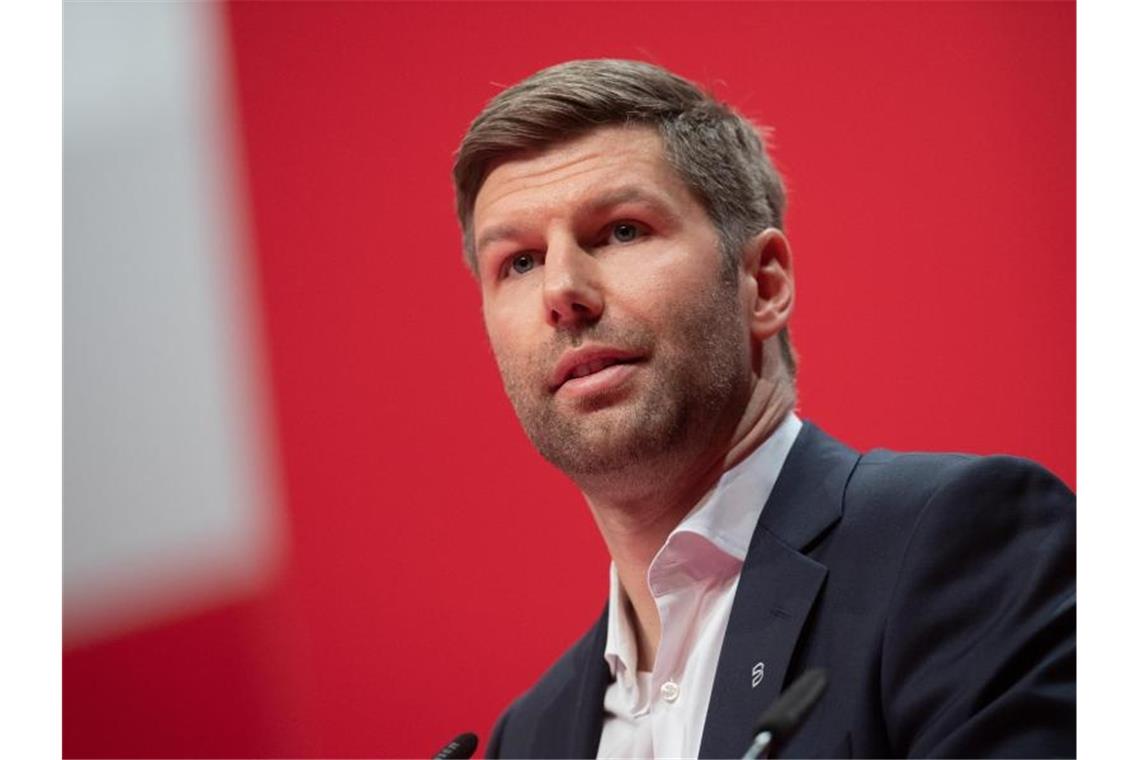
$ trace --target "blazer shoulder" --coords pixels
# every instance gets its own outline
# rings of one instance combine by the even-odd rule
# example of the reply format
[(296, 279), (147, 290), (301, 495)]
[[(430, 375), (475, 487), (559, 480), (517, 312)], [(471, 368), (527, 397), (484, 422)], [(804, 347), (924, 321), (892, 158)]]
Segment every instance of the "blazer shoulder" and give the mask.
[(1005, 456), (894, 455), (885, 453), (875, 456), (863, 477), (867, 495), (882, 482), (903, 484), (913, 498), (906, 501), (904, 521), (897, 505), (891, 517), (906, 525), (906, 539), (887, 604), (880, 673), (890, 745), (913, 756), (1026, 756), (1071, 755), (1075, 748), (1075, 497), (1066, 485), (1040, 465), (1028, 460)]
[(869, 504), (917, 514), (933, 502), (949, 501), (965, 506), (999, 502), (1014, 507), (1065, 511), (1073, 505), (1073, 492), (1052, 473), (1032, 460), (1006, 455), (983, 456), (958, 453), (899, 452), (876, 448), (861, 457), (848, 483), (845, 501), (848, 507)]

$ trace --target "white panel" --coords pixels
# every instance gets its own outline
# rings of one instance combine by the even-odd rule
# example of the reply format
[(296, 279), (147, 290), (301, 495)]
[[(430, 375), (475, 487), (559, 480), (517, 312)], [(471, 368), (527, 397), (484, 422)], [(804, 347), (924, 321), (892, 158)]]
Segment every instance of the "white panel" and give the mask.
[(235, 192), (218, 7), (209, 3), (66, 3), (64, 15), (64, 599), (66, 635), (70, 641), (98, 636), (257, 589), (269, 579), (281, 540), (269, 473), (254, 307), (249, 298), (249, 257), (242, 249), (241, 193)]

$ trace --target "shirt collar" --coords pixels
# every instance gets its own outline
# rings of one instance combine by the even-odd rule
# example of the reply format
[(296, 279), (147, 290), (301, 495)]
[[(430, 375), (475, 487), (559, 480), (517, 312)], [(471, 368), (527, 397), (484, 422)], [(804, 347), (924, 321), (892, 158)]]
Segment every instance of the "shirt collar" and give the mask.
[[(793, 413), (789, 413), (763, 444), (723, 475), (670, 534), (650, 565), (648, 581), (655, 596), (666, 593), (678, 584), (712, 574), (721, 575), (739, 572), (762, 510), (772, 490), (785, 460), (804, 423)], [(605, 655), (612, 674), (616, 674), (619, 661), (630, 672), (636, 667), (636, 641), (626, 595), (620, 584), (615, 565), (611, 562), (608, 625)]]

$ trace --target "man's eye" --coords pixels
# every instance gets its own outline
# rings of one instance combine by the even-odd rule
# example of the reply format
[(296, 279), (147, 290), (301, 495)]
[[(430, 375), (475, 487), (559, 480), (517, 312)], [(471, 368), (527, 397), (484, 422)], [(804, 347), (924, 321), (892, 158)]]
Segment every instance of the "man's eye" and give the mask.
[(533, 254), (525, 253), (513, 257), (510, 262), (510, 269), (517, 274), (524, 274), (534, 268), (536, 264), (535, 258)]
[(617, 243), (629, 243), (639, 238), (644, 234), (641, 228), (635, 224), (628, 222), (621, 222), (614, 225), (611, 229), (610, 238)]

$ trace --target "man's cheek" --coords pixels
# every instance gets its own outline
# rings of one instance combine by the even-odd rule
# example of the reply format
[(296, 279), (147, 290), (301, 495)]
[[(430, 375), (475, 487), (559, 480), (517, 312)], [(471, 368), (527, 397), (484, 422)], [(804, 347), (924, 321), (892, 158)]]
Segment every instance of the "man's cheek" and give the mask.
[(497, 335), (493, 333), (489, 333), (490, 345), (501, 375), (505, 378), (511, 370), (512, 364), (512, 353), (509, 348), (509, 342), (504, 340), (501, 335)]

